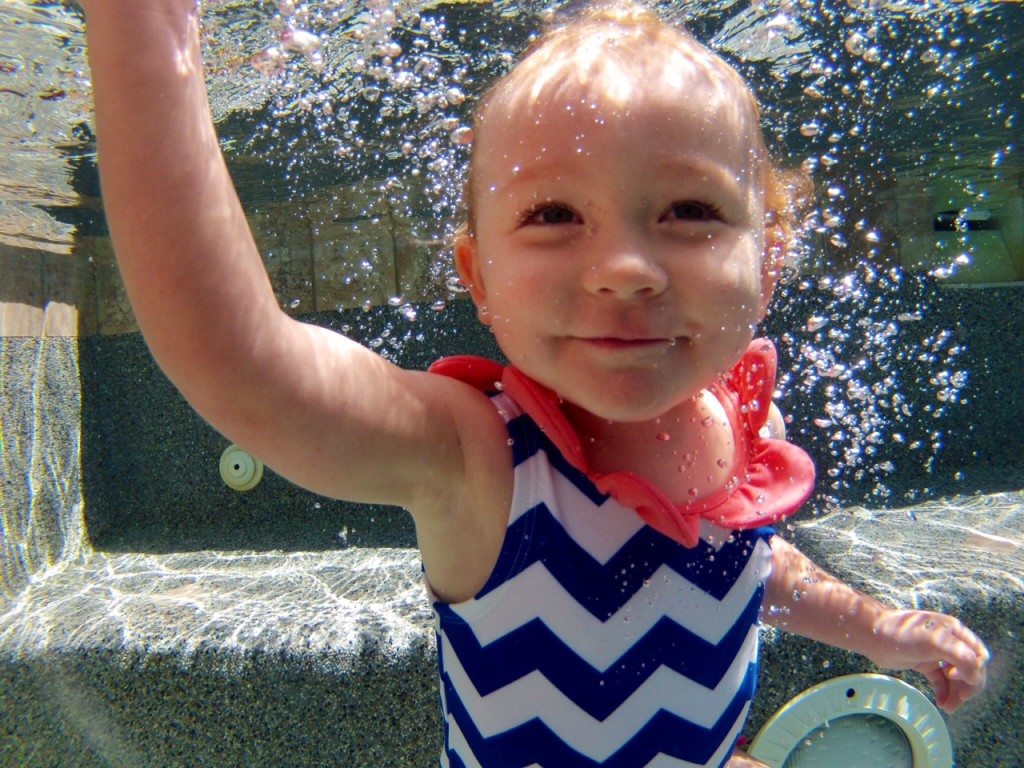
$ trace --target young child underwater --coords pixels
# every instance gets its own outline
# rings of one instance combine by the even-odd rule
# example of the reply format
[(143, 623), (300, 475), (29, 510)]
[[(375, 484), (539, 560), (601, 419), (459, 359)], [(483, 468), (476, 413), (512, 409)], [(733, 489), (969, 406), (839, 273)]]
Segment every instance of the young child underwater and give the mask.
[(292, 481), (327, 497), (402, 506), (412, 514), (438, 627), (445, 766), (758, 766), (736, 747), (755, 687), (758, 621), (860, 653), (884, 669), (916, 669), (929, 679), (939, 706), (950, 712), (984, 689), (988, 651), (975, 633), (945, 614), (889, 608), (821, 571), (768, 526), (794, 512), (812, 491), (813, 467), (804, 453), (784, 440), (774, 405), (775, 354), (770, 342), (752, 336), (766, 310), (792, 227), (786, 179), (768, 157), (754, 97), (738, 73), (694, 39), (634, 5), (605, 6), (543, 37), (483, 99), (475, 116), (466, 221), (454, 245), (458, 272), (511, 366), (466, 357), (441, 361), (429, 372), (403, 370), (340, 334), (290, 319), (279, 307), (220, 153), (204, 87), (195, 0), (85, 0), (103, 194), (118, 260), (141, 329), (160, 366), (208, 423)]

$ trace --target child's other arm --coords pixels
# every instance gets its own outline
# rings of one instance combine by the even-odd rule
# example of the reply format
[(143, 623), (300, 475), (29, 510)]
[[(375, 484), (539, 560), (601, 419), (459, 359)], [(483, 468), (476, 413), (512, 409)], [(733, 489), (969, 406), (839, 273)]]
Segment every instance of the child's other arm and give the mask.
[(455, 509), (466, 476), (483, 477), (484, 462), (494, 460), (484, 441), (496, 417), (485, 398), (446, 378), (402, 370), (338, 334), (294, 321), (280, 310), (224, 163), (208, 107), (199, 48), (195, 0), (83, 0), (96, 107), (99, 160), (104, 199), (118, 261), (138, 322), (158, 363), (189, 401), (212, 425), (294, 482), (328, 496), (402, 505), (413, 511)]
[(823, 571), (790, 544), (777, 536), (772, 539), (772, 572), (766, 588), (764, 620), (769, 624), (833, 646), (862, 654), (880, 667), (891, 669), (914, 669), (924, 674), (933, 686), (938, 705), (950, 713), (984, 688), (989, 654), (981, 640), (957, 619), (935, 612), (893, 609), (862, 593)]

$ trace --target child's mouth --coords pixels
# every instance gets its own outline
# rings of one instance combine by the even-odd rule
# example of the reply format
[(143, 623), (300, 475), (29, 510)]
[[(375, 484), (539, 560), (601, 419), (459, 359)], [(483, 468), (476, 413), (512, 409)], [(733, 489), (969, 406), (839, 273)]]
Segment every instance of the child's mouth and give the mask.
[(579, 339), (588, 345), (602, 349), (617, 350), (637, 350), (662, 348), (672, 346), (678, 342), (675, 338), (633, 338), (611, 337), (589, 337)]

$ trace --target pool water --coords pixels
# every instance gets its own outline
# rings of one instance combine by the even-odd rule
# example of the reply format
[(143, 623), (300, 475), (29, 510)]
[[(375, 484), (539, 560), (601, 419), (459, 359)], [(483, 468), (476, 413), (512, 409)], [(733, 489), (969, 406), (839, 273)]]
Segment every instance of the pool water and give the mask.
[[(407, 516), (398, 510), (321, 500), (269, 473), (255, 490), (241, 495), (222, 484), (216, 464), (227, 443), (195, 416), (154, 365), (137, 331), (112, 259), (96, 171), (82, 19), (70, 6), (11, 0), (0, 13), (0, 361), (3, 578), (0, 599), (0, 765), (429, 765), (439, 750), (432, 629)], [(1024, 9), (1018, 2), (723, 2), (656, 4), (734, 62), (757, 90), (773, 150), (788, 164), (812, 170), (817, 198), (764, 328), (780, 347), (780, 405), (790, 418), (789, 437), (813, 453), (821, 480), (812, 500), (784, 531), (824, 565), (867, 590), (899, 603), (954, 611), (977, 629), (995, 652), (990, 691), (949, 720), (960, 766), (1020, 768), (1024, 751), (1011, 737), (1024, 721), (1024, 693), (1016, 640), (1023, 628), (1024, 437), (1016, 422), (1024, 390), (1024, 161), (1020, 146)], [(388, 358), (416, 368), (449, 353), (498, 354), (455, 285), (446, 243), (458, 216), (469, 110), (483, 89), (510, 64), (544, 22), (574, 3), (492, 2), (238, 2), (204, 2), (204, 40), (211, 98), (221, 142), (283, 309), (359, 339)], [(862, 660), (768, 634), (752, 728), (811, 683), (864, 668)]]

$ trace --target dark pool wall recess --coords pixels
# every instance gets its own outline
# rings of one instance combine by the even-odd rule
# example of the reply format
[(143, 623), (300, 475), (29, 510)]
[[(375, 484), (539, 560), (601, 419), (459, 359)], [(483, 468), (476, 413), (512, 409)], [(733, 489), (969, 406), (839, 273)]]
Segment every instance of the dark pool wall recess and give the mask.
[[(157, 552), (208, 549), (328, 550), (341, 546), (413, 546), (414, 534), (408, 516), (396, 509), (339, 503), (304, 492), (268, 471), (259, 487), (245, 494), (231, 490), (221, 481), (217, 461), (227, 442), (197, 417), (156, 367), (139, 334), (90, 337), (81, 341), (82, 401), (82, 470), (87, 528), (91, 543), (102, 550)], [(892, 492), (888, 499), (877, 498), (875, 475), (855, 481), (852, 471), (837, 491), (826, 471), (836, 462), (827, 432), (813, 423), (823, 413), (822, 386), (807, 397), (791, 395), (782, 403), (793, 420), (789, 434), (814, 455), (822, 476), (816, 504), (830, 499), (845, 504), (901, 506), (912, 492), (915, 500), (940, 495), (1019, 489), (1024, 485), (1024, 432), (1019, 425), (1019, 404), (1024, 401), (1024, 378), (1019, 374), (1024, 355), (1024, 288), (951, 289), (909, 282), (900, 294), (887, 293), (878, 300), (892, 304), (892, 314), (923, 306), (925, 315), (890, 343), (908, 346), (900, 372), (902, 393), (913, 401), (917, 383), (927, 390), (930, 365), (916, 360), (917, 340), (939, 328), (951, 333), (947, 346), (963, 347), (950, 367), (967, 372), (967, 383), (938, 420), (923, 409), (942, 403), (915, 402), (917, 430), (925, 437), (938, 432), (942, 444), (930, 462), (931, 448), (910, 450), (909, 442), (879, 446), (896, 468), (882, 480)], [(498, 355), (491, 335), (475, 319), (469, 301), (453, 301), (443, 313), (422, 307), (416, 322), (407, 322), (391, 307), (310, 315), (307, 320), (339, 328), (386, 353), (404, 365), (423, 368), (439, 356), (460, 353)], [(777, 338), (817, 312), (828, 297), (810, 290), (784, 302), (766, 321), (765, 332)], [(787, 345), (780, 344), (782, 371), (793, 363)]]

